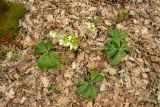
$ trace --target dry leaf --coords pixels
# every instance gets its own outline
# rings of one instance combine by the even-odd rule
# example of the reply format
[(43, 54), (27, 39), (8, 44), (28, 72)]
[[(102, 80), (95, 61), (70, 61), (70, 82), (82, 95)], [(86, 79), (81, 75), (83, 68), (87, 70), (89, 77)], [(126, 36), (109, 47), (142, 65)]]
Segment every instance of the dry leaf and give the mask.
[(4, 85), (2, 86), (0, 86), (0, 92), (5, 92), (6, 90), (6, 86)]
[(0, 107), (6, 107), (6, 102), (4, 101), (0, 101)]
[(43, 84), (44, 87), (47, 88), (49, 84), (49, 79), (48, 81), (47, 77), (42, 77), (41, 75), (40, 79)]
[(21, 102), (19, 103), (23, 104), (27, 99), (26, 97), (22, 97)]
[(61, 107), (67, 107), (67, 106), (69, 102), (70, 101), (68, 97), (63, 96), (59, 98), (57, 102), (57, 106), (58, 105)]
[(13, 99), (15, 95), (15, 93), (13, 89), (10, 89), (9, 92), (4, 93), (6, 94), (6, 95), (9, 99)]
[(93, 107), (93, 103), (92, 102), (88, 102), (86, 106), (87, 107)]

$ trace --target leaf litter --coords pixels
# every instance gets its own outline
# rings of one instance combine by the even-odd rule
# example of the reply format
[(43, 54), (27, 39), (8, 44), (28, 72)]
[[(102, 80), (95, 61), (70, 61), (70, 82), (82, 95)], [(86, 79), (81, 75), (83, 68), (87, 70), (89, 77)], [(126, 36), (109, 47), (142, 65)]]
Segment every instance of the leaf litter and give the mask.
[[(4, 107), (6, 106), (37, 107), (37, 106), (48, 107), (111, 107), (115, 106), (122, 107), (155, 107), (160, 105), (160, 89), (159, 85), (160, 81), (160, 41), (160, 19), (159, 8), (160, 2), (155, 0), (141, 0), (129, 2), (126, 5), (126, 9), (130, 11), (129, 15), (130, 19), (126, 22), (123, 22), (117, 25), (121, 30), (128, 31), (128, 40), (132, 49), (132, 53), (125, 57), (119, 66), (114, 68), (110, 66), (110, 60), (103, 60), (103, 56), (96, 51), (99, 49), (103, 49), (103, 44), (109, 37), (105, 31), (113, 24), (118, 12), (118, 4), (111, 3), (111, 1), (103, 0), (47, 0), (43, 1), (39, 0), (12, 0), (24, 4), (27, 10), (26, 13), (25, 18), (20, 21), (21, 30), (15, 40), (9, 44), (1, 45), (0, 47), (0, 51), (7, 51), (7, 56), (4, 55), (3, 59), (0, 59), (0, 106)], [(34, 46), (42, 40), (47, 39), (51, 40), (55, 43), (57, 41), (48, 35), (49, 31), (56, 28), (60, 29), (63, 34), (67, 34), (69, 32), (75, 32), (82, 46), (82, 48), (76, 58), (74, 58), (75, 56), (57, 44), (56, 50), (63, 54), (67, 54), (69, 58), (73, 58), (71, 65), (65, 65), (61, 71), (50, 70), (54, 72), (41, 72), (38, 68), (36, 62), (36, 57), (34, 54)], [(104, 74), (105, 79), (102, 84), (98, 84), (100, 88), (100, 92), (94, 101), (91, 101), (78, 96), (76, 93), (76, 85), (83, 77), (83, 73), (95, 67)], [(100, 30), (100, 35), (92, 34), (90, 36), (86, 30), (86, 24), (91, 23), (94, 17), (101, 17), (99, 18), (105, 21), (96, 27)], [(50, 95), (47, 89), (48, 85), (54, 82), (58, 91), (51, 95)], [(22, 55), (20, 60), (17, 62), (11, 61), (11, 54), (15, 52), (15, 51)], [(150, 94), (155, 92), (158, 97), (156, 103), (150, 99)]]

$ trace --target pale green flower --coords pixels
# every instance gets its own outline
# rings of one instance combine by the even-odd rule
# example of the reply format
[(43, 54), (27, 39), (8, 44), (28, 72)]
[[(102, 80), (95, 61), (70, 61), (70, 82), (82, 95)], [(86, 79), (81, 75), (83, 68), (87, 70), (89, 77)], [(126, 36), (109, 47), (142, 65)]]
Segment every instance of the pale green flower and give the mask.
[(74, 33), (70, 33), (67, 35), (66, 36), (62, 35), (55, 31), (50, 31), (50, 35), (53, 37), (57, 37), (59, 40), (59, 45), (68, 46), (69, 46), (71, 50), (74, 49), (75, 50), (79, 48), (79, 43), (77, 39), (76, 38)]

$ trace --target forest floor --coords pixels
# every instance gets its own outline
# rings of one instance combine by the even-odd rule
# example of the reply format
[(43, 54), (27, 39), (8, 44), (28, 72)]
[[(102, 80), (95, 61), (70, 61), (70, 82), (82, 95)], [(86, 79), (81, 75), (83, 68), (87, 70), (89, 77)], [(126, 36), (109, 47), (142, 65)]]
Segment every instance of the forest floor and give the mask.
[[(123, 22), (117, 25), (118, 28), (129, 33), (128, 40), (132, 48), (132, 52), (126, 56), (120, 64), (116, 67), (112, 67), (110, 60), (104, 59), (103, 54), (103, 49), (105, 41), (108, 39), (107, 29), (115, 24), (115, 19), (118, 13), (119, 4), (110, 2), (106, 0), (12, 0), (24, 4), (26, 8), (26, 15), (20, 22), (20, 30), (18, 35), (14, 41), (9, 44), (0, 45), (0, 107), (160, 107), (160, 13), (160, 0), (138, 0), (135, 2), (130, 2), (126, 3), (126, 8), (129, 12), (129, 20)], [(42, 40), (53, 40), (56, 45), (56, 50), (60, 55), (61, 62), (64, 66), (60, 69), (54, 70), (49, 70), (48, 72), (44, 72), (39, 69), (37, 65), (37, 57), (34, 53), (34, 46)], [(76, 90), (76, 85), (78, 81), (84, 79), (84, 72), (88, 72), (92, 69), (98, 69), (105, 77), (102, 83), (98, 85), (100, 92), (94, 101), (77, 95)], [(57, 41), (49, 35), (49, 31), (56, 28), (60, 30), (64, 33), (75, 32), (80, 43), (83, 48), (78, 50), (76, 53), (71, 51), (67, 48), (59, 45)], [(86, 24), (92, 21), (96, 17), (100, 17), (103, 21), (98, 24), (99, 33), (97, 34), (86, 35)], [(16, 62), (10, 59), (14, 52), (18, 52), (21, 56), (20, 60)], [(48, 91), (48, 86), (55, 83), (56, 90), (53, 94)], [(72, 62), (66, 64), (66, 60), (70, 60)]]

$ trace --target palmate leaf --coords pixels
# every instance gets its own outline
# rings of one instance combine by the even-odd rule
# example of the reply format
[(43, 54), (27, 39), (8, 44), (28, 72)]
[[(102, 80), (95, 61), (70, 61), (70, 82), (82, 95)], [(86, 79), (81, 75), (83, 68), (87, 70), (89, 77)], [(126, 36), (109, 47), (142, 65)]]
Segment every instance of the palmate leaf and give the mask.
[(128, 46), (124, 46), (126, 47), (123, 47), (124, 52), (129, 53), (131, 50), (132, 49)]
[(108, 43), (107, 41), (104, 46), (106, 47), (104, 48), (106, 52), (105, 55), (106, 58), (110, 58), (114, 59), (112, 61), (112, 66), (115, 66), (119, 64), (125, 54), (130, 52), (131, 50), (132, 49), (128, 46), (128, 42), (125, 40), (128, 35), (128, 33), (127, 32), (123, 32), (116, 28), (115, 29), (109, 28), (108, 31), (109, 36), (110, 34), (111, 39)]
[(88, 81), (80, 81), (77, 85), (77, 93), (80, 94), (84, 92), (87, 88), (89, 84)]
[(51, 52), (46, 52), (48, 53), (44, 53), (38, 60), (38, 64), (39, 68), (43, 69), (42, 70), (46, 69), (55, 68), (58, 66), (58, 60), (59, 58), (57, 53)]
[(126, 37), (127, 39), (128, 33), (126, 32), (121, 32), (120, 34), (120, 38), (121, 40), (125, 40)]
[(92, 70), (90, 73), (90, 77), (92, 82), (94, 83), (103, 81), (104, 77), (104, 76), (97, 72), (97, 70)]
[(37, 54), (48, 52), (50, 49), (54, 47), (54, 44), (53, 46), (52, 41), (46, 41), (48, 42), (43, 41), (39, 43), (38, 44), (34, 49), (34, 52)]
[(78, 83), (77, 86), (77, 92), (78, 94), (82, 94), (84, 97), (94, 99), (97, 95), (97, 91), (96, 87), (91, 84), (87, 81), (82, 81)]
[(86, 90), (83, 94), (86, 98), (88, 98), (95, 99), (97, 95), (97, 90), (95, 86), (93, 85), (89, 85)]
[(118, 49), (116, 48), (114, 48), (110, 50), (104, 55), (108, 58), (111, 58), (112, 57), (117, 53)]
[(121, 40), (117, 35), (112, 38), (112, 42), (116, 45), (118, 45), (115, 47), (120, 47), (121, 43)]
[(87, 98), (95, 99), (97, 95), (97, 88), (95, 87), (95, 83), (100, 82), (104, 79), (103, 75), (101, 75), (101, 74), (96, 71), (98, 70), (93, 70), (89, 73), (91, 74), (87, 77), (89, 79), (86, 81), (80, 81), (77, 85), (77, 93), (82, 95)]
[(114, 31), (114, 29), (110, 28), (109, 28), (107, 31), (112, 38), (115, 34)]
[(104, 45), (104, 49), (107, 50), (111, 47), (111, 45), (114, 45), (112, 44), (111, 44), (111, 40), (107, 41)]
[(124, 40), (128, 35), (128, 33), (127, 32), (123, 32), (121, 31), (117, 28), (113, 29), (111, 28), (110, 27), (107, 31), (111, 38), (116, 38), (114, 37), (121, 39), (119, 40)]
[(88, 98), (91, 98), (88, 96), (90, 96), (87, 92), (91, 90), (88, 90), (88, 88), (90, 85), (88, 81), (82, 81), (78, 83), (77, 88), (77, 92), (78, 94), (82, 94), (84, 96)]
[(47, 52), (47, 47), (46, 49), (45, 42), (43, 41), (39, 43), (38, 44), (34, 49), (34, 51), (36, 54), (43, 53)]
[(121, 32), (118, 28), (115, 28), (114, 31), (114, 36), (119, 36)]
[(47, 43), (45, 44), (48, 51), (52, 49), (54, 47), (54, 43), (53, 45), (52, 41), (48, 40), (50, 41), (45, 42)]
[(116, 45), (110, 42), (107, 42), (105, 45), (105, 49), (107, 52), (105, 54), (106, 59), (107, 58), (111, 58), (118, 52), (119, 48), (117, 47), (116, 46)]
[(53, 52), (51, 52), (51, 50), (54, 46), (55, 45), (51, 42), (53, 41), (43, 41), (39, 43), (35, 46), (34, 50), (36, 54), (42, 54), (38, 60), (38, 64), (39, 68), (43, 70), (45, 69), (56, 68), (58, 65), (59, 61), (59, 57), (57, 53)]
[(128, 53), (132, 50), (131, 49), (128, 45), (128, 42), (124, 41), (123, 41), (121, 46), (123, 51), (127, 53)]
[(113, 58), (112, 62), (112, 66), (114, 66), (118, 65), (121, 61), (123, 57), (123, 52), (120, 51), (119, 50)]

